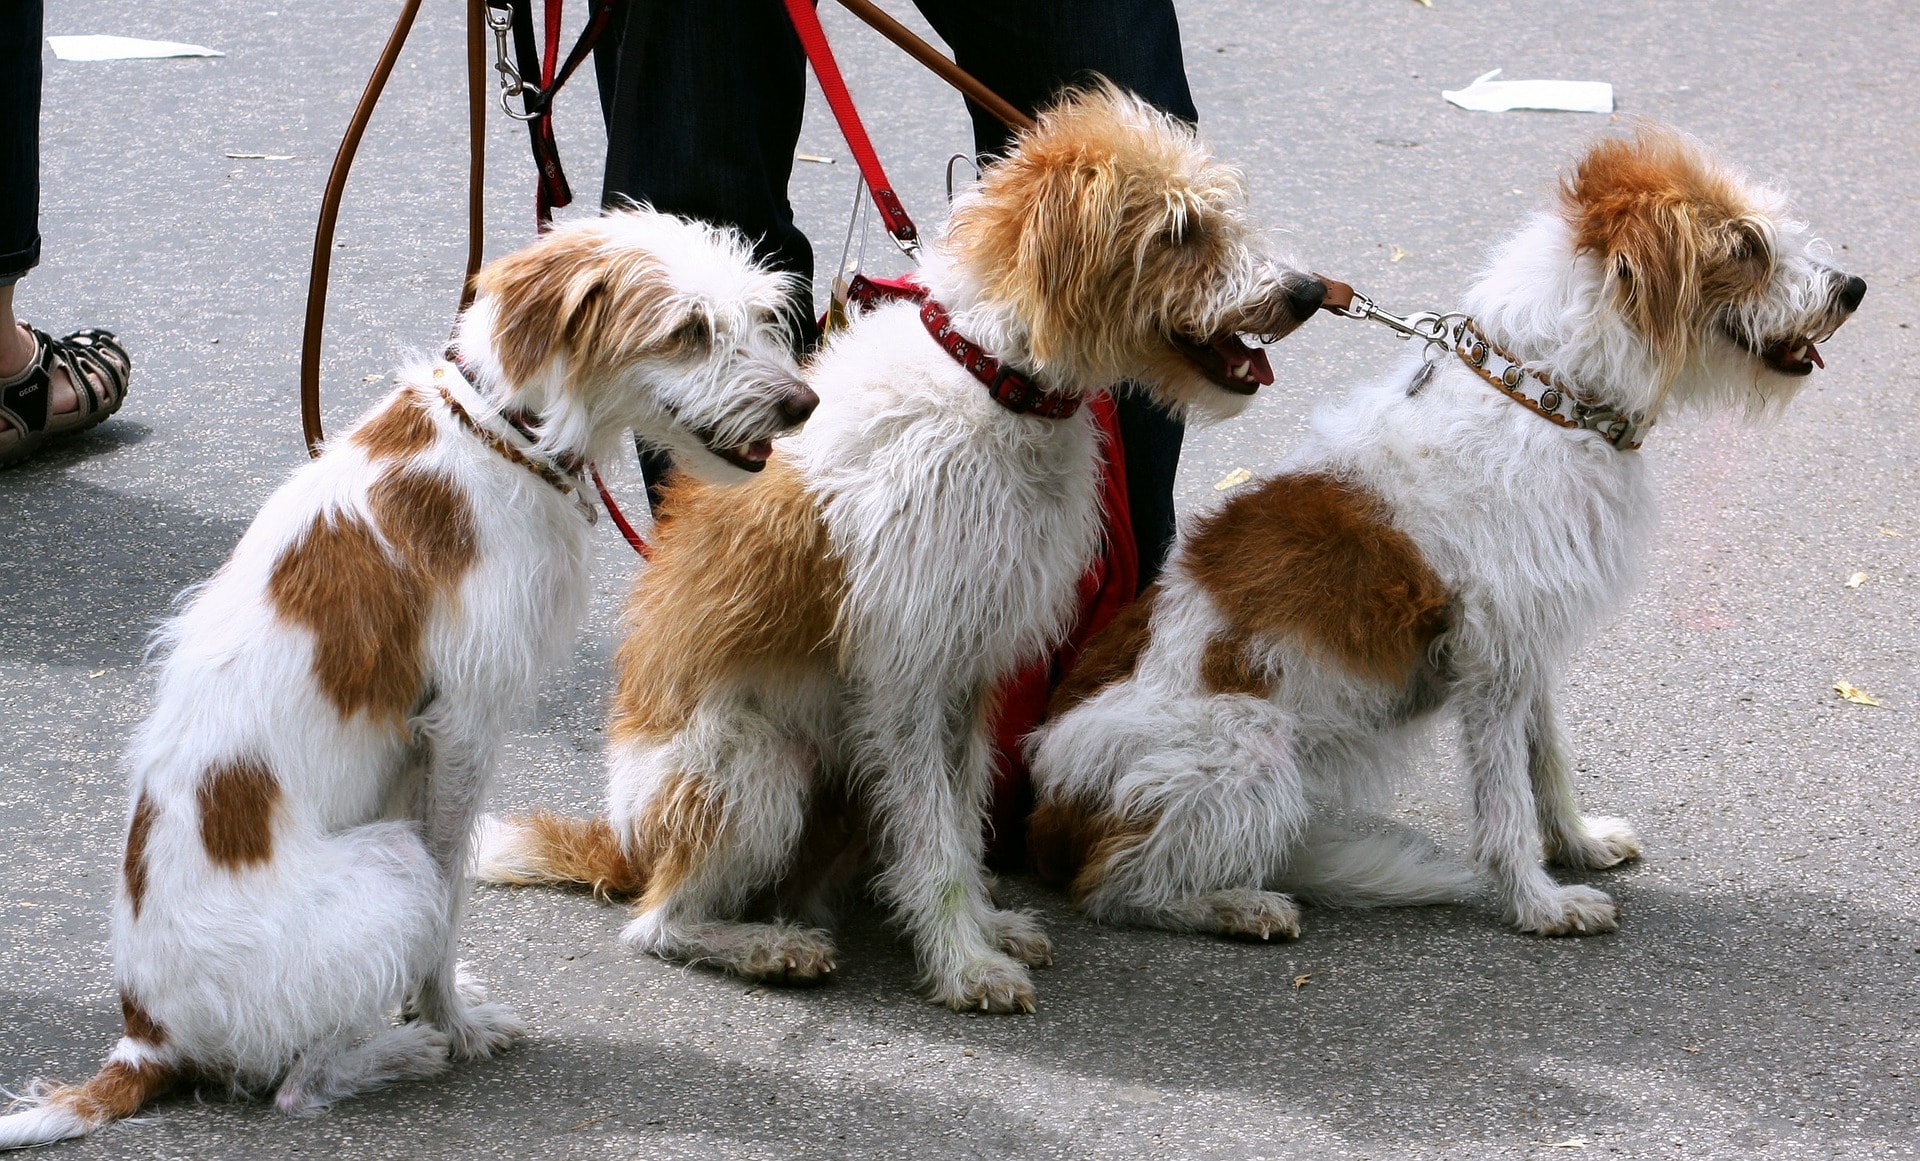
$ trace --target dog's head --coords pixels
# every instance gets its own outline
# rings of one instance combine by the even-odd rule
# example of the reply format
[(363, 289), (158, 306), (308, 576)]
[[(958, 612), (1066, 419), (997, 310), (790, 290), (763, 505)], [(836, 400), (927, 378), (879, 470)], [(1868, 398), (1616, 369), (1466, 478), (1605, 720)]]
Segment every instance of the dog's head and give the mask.
[(1666, 399), (1682, 405), (1737, 404), (1757, 413), (1783, 405), (1822, 360), (1817, 348), (1858, 308), (1866, 283), (1832, 266), (1822, 245), (1786, 214), (1785, 199), (1775, 191), (1753, 184), (1712, 157), (1702, 145), (1670, 129), (1642, 124), (1631, 139), (1608, 139), (1593, 146), (1561, 186), (1562, 213), (1591, 280), (1597, 326), (1618, 328), (1643, 347), (1653, 388), (1652, 409)]
[(481, 273), (473, 317), (484, 326), (495, 367), (527, 406), (544, 414), (543, 444), (588, 448), (592, 459), (608, 455), (624, 429), (674, 454), (676, 464), (703, 477), (727, 482), (764, 467), (773, 439), (807, 419), (818, 399), (801, 383), (783, 313), (790, 307), (791, 281), (756, 265), (744, 240), (731, 231), (642, 208), (564, 224), (522, 251), (494, 262)]
[(1189, 127), (1107, 84), (1068, 93), (958, 200), (935, 261), (947, 267), (959, 301), (948, 303), (1002, 357), (1031, 369), (1056, 390), (1087, 391), (1134, 379), (1171, 406), (1225, 416), (1239, 410), (1258, 386), (1273, 381), (1264, 353), (1240, 340), (1242, 334), (1278, 339), (1312, 316), (1326, 293), (1323, 283), (1271, 256), (1247, 221), (1245, 192), (1237, 171), (1212, 159)]

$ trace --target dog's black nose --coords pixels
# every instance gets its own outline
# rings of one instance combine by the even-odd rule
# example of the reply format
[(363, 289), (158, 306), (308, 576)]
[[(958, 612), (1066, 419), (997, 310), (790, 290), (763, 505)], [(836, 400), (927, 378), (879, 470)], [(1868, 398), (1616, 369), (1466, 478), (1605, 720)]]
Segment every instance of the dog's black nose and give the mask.
[(1301, 280), (1288, 283), (1285, 289), (1289, 308), (1296, 320), (1305, 321), (1311, 318), (1324, 302), (1328, 289), (1324, 282), (1317, 278), (1310, 276)]
[(803, 385), (795, 385), (794, 390), (783, 399), (779, 406), (779, 414), (786, 423), (792, 426), (797, 426), (803, 422), (813, 413), (819, 402), (817, 394)]
[(1839, 297), (1840, 304), (1849, 312), (1855, 311), (1863, 299), (1867, 288), (1865, 281), (1861, 278), (1849, 275), (1842, 284)]

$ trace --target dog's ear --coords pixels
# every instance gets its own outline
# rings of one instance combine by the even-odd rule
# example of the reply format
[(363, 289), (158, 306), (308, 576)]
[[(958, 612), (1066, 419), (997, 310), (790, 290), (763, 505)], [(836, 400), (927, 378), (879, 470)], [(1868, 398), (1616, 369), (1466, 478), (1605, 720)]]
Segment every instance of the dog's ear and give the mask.
[(1702, 148), (1672, 130), (1642, 124), (1632, 139), (1609, 139), (1594, 145), (1562, 185), (1562, 201), (1579, 249), (1599, 259), (1607, 275), (1612, 305), (1654, 349), (1671, 374), (1690, 356), (1715, 304), (1752, 292), (1763, 282), (1772, 249), (1763, 224), (1745, 211), (1733, 183), (1709, 159)]
[(956, 208), (948, 239), (972, 269), (983, 272), (994, 298), (1014, 304), (1028, 327), (1028, 350), (1039, 362), (1097, 363), (1096, 352), (1133, 349), (1147, 314), (1134, 299), (1141, 284), (1167, 282), (1166, 270), (1184, 248), (1203, 249), (1208, 193), (1196, 184), (1205, 157), (1188, 129), (1105, 83), (1069, 92), (1041, 114), (1036, 128), (1023, 134), (1014, 153), (987, 168), (973, 196)]
[[(618, 241), (600, 220), (571, 224), (555, 230), (530, 247), (492, 262), (479, 276), (479, 290), (491, 297), (494, 313), (494, 344), (507, 378), (524, 384), (556, 358), (565, 357), (572, 369), (589, 373), (627, 360), (644, 351), (678, 341), (683, 329), (695, 326), (693, 306), (669, 284), (664, 264), (651, 251)], [(710, 341), (711, 321), (705, 320), (705, 333)]]

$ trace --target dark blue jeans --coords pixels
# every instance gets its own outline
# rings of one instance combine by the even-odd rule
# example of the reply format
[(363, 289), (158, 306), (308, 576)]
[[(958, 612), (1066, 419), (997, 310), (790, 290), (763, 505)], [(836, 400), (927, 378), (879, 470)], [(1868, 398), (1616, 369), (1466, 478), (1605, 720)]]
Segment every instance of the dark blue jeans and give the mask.
[[(610, 136), (602, 200), (611, 206), (628, 197), (664, 210), (737, 226), (754, 240), (761, 258), (811, 280), (812, 246), (794, 224), (787, 189), (805, 96), (805, 57), (779, 0), (625, 0), (596, 53), (596, 68)], [(1008, 101), (1030, 112), (1044, 105), (1062, 86), (1097, 72), (1185, 120), (1195, 121), (1171, 0), (914, 0), (964, 68)], [(1128, 469), (1128, 488), (1143, 587), (1156, 575), (1173, 540), (1173, 487), (1183, 430), (1179, 422), (1142, 398), (1123, 392), (1118, 410)], [(1007, 129), (970, 103), (977, 152), (1000, 153), (1011, 139)], [(810, 290), (795, 312), (812, 329)], [(919, 68), (902, 55), (900, 68)]]
[(38, 263), (40, 248), (38, 228), (39, 181), (38, 166), (43, 0), (7, 0), (0, 4), (0, 286), (10, 285)]

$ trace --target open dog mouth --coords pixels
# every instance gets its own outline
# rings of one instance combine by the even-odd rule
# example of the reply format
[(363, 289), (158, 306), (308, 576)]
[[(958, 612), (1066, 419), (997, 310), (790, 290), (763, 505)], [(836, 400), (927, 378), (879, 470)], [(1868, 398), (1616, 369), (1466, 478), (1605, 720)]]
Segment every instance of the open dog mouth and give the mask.
[(1217, 386), (1236, 394), (1253, 395), (1261, 386), (1272, 385), (1274, 378), (1265, 350), (1248, 345), (1235, 335), (1230, 335), (1201, 341), (1182, 336), (1175, 336), (1174, 345)]
[(772, 439), (758, 439), (730, 447), (717, 446), (712, 432), (695, 433), (706, 448), (715, 455), (736, 467), (749, 472), (758, 472), (764, 469), (773, 450)]
[(1729, 330), (1728, 335), (1738, 345), (1749, 351), (1770, 369), (1777, 373), (1796, 377), (1810, 375), (1816, 367), (1825, 368), (1817, 343), (1826, 341), (1838, 329), (1837, 325), (1818, 335), (1793, 335), (1757, 343)]

